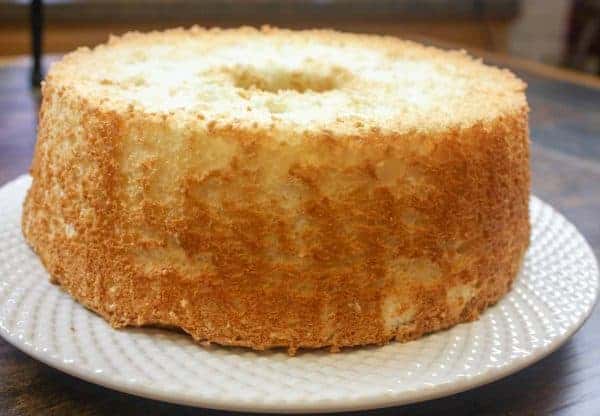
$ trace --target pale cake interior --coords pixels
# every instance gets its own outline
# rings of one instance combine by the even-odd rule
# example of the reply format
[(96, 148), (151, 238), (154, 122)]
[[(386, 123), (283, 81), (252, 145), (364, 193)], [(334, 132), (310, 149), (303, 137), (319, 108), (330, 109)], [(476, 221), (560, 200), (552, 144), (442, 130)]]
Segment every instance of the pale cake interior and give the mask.
[(153, 34), (129, 34), (91, 50), (81, 49), (58, 64), (52, 76), (65, 76), (70, 84), (84, 96), (101, 100), (103, 106), (110, 105), (117, 108), (132, 104), (135, 109), (155, 113), (173, 113), (183, 120), (198, 122), (198, 117), (226, 124), (270, 126), (275, 124), (282, 129), (320, 130), (326, 128), (338, 133), (356, 133), (372, 127), (395, 132), (446, 128), (496, 118), (504, 112), (508, 113), (524, 105), (524, 84), (509, 72), (484, 65), (461, 52), (445, 53), (410, 42), (394, 39), (338, 34), (334, 38), (327, 32), (304, 32), (300, 35), (292, 31), (246, 29), (243, 33), (218, 30), (207, 31), (197, 28), (189, 31), (177, 30)]

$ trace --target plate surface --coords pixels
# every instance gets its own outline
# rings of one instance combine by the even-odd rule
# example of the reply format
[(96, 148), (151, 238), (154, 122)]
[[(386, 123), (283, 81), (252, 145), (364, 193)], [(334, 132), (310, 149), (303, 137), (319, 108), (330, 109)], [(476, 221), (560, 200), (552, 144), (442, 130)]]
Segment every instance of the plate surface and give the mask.
[(20, 228), (21, 204), (31, 179), (26, 175), (0, 188), (0, 335), (13, 345), (40, 361), (82, 379), (128, 393), (176, 403), (223, 409), (276, 412), (325, 411), (352, 410), (397, 405), (440, 397), (491, 382), (532, 364), (560, 346), (580, 327), (591, 312), (598, 292), (598, 268), (592, 251), (577, 230), (558, 213), (535, 197), (531, 198), (532, 240), (523, 268), (511, 292), (476, 321), (405, 344), (394, 343), (381, 347), (355, 348), (334, 355), (324, 351), (302, 352), (293, 358), (282, 352), (253, 352), (238, 348), (200, 347), (183, 334), (157, 329), (136, 329), (114, 330), (103, 320), (74, 301), (58, 287), (48, 282), (48, 274), (23, 239)]

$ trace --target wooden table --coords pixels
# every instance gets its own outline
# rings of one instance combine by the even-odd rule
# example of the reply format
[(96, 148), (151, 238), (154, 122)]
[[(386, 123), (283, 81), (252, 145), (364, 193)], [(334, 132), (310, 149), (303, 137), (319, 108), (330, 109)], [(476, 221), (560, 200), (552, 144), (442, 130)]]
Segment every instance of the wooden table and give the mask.
[[(565, 214), (589, 240), (596, 254), (600, 256), (600, 80), (510, 58), (487, 55), (486, 60), (510, 67), (529, 83), (528, 95), (531, 109), (533, 192)], [(502, 415), (533, 415), (553, 413), (564, 415), (600, 415), (600, 307), (594, 313), (582, 329), (560, 349), (540, 362), (516, 374), (486, 386), (450, 397), (419, 404), (367, 412), (372, 415), (408, 414), (413, 415), (445, 414)], [(98, 415), (143, 414), (147, 416), (167, 414), (224, 414), (228, 413), (165, 404), (116, 392), (90, 384), (64, 374), (34, 360), (0, 340), (0, 413), (32, 415), (47, 414), (75, 414)], [(24, 58), (0, 61), (0, 185), (27, 171), (35, 140), (37, 96), (29, 90), (29, 62)]]

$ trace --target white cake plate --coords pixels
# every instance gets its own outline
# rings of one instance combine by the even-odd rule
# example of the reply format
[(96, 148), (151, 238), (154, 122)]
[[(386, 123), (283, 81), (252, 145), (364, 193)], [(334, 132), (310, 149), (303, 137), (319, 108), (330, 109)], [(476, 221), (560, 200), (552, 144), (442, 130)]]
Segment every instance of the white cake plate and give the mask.
[(591, 312), (598, 293), (598, 267), (591, 249), (572, 224), (536, 197), (531, 198), (532, 241), (523, 268), (512, 291), (478, 320), (404, 344), (394, 343), (381, 347), (356, 348), (333, 354), (323, 351), (302, 352), (293, 358), (282, 352), (254, 352), (239, 348), (201, 347), (183, 334), (157, 329), (113, 329), (103, 320), (74, 301), (57, 286), (49, 283), (48, 274), (22, 238), (20, 223), (22, 201), (32, 179), (23, 176), (0, 189), (0, 335), (14, 346), (42, 362), (81, 379), (127, 393), (175, 403), (219, 409), (272, 412), (335, 411), (363, 409), (398, 405), (440, 397), (476, 387), (509, 375), (539, 360), (559, 347), (582, 325)]

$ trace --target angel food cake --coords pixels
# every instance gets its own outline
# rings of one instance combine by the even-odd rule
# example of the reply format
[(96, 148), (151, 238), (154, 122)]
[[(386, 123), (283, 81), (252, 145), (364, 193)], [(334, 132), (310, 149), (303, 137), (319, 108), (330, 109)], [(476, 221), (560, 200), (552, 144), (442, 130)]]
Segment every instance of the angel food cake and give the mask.
[(31, 170), (33, 183), (25, 202), (22, 223), (24, 235), (56, 282), (81, 303), (104, 317), (115, 327), (153, 325), (181, 328), (196, 340), (261, 349), (284, 346), (291, 354), (299, 348), (340, 347), (408, 340), (475, 318), (510, 289), (529, 243), (529, 146), (525, 84), (506, 70), (489, 67), (461, 52), (448, 52), (393, 38), (320, 31), (291, 31), (269, 28), (224, 30), (195, 28), (112, 37), (107, 44), (70, 53), (52, 67), (44, 84), (37, 143)]

